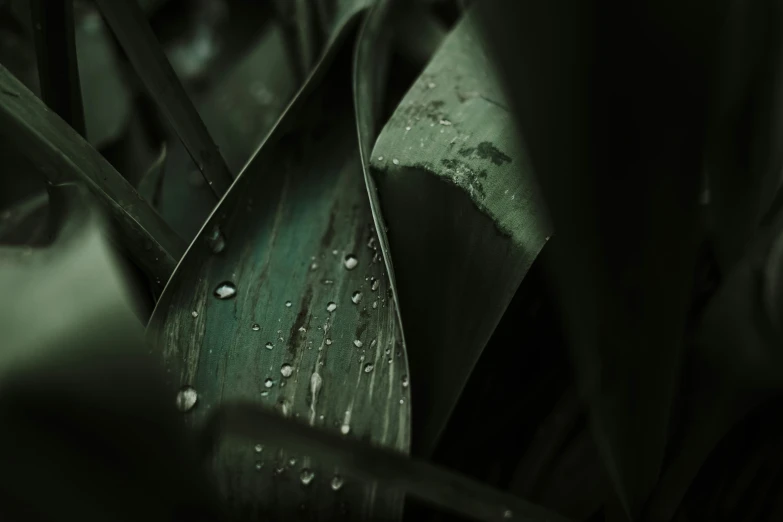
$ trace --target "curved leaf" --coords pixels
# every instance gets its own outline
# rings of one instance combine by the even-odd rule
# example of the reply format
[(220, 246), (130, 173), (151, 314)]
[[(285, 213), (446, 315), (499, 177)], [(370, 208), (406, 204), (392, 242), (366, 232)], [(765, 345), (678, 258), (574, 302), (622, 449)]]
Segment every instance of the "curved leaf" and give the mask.
[(515, 126), (472, 20), (469, 15), (456, 27), (407, 94), (377, 140), (370, 160), (384, 216), (389, 226), (389, 241), (394, 257), (401, 311), (410, 348), (413, 383), (417, 394), (413, 437), (420, 452), (431, 452), (474, 365), (519, 284), (546, 241), (550, 229), (535, 196), (535, 187)]
[[(351, 438), (359, 438), (403, 452), (408, 451), (410, 404), (407, 385), (407, 362), (396, 313), (382, 264), (373, 262), (371, 215), (362, 176), (351, 112), (350, 88), (344, 55), (333, 58), (338, 45), (322, 61), (272, 133), (224, 197), (191, 246), (161, 298), (148, 326), (148, 337), (161, 352), (172, 383), (191, 386), (198, 392), (197, 407), (187, 416), (191, 424), (199, 425), (212, 409), (227, 401), (245, 399)], [(214, 471), (232, 513), (253, 516), (365, 519), (375, 517), (394, 520), (401, 514), (401, 496), (395, 492), (375, 492), (375, 485), (346, 484), (336, 492), (330, 483), (339, 471), (314, 461), (306, 455), (292, 455), (268, 447), (255, 449), (253, 444), (224, 441), (214, 459)], [(237, 290), (233, 297), (219, 300), (216, 294), (225, 282)], [(342, 31), (344, 37), (357, 17), (351, 18)], [(318, 82), (318, 93), (311, 93), (314, 83)], [(265, 499), (258, 492), (270, 492)]]

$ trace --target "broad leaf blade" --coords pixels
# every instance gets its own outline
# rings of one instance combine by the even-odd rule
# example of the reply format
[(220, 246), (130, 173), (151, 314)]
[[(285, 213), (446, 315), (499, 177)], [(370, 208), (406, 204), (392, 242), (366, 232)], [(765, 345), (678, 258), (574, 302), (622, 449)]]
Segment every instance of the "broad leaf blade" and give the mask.
[(389, 226), (388, 236), (394, 260), (403, 319), (410, 348), (413, 384), (417, 391), (414, 427), (418, 452), (431, 452), (475, 363), (521, 281), (547, 239), (550, 229), (535, 196), (535, 186), (512, 118), (472, 21), (468, 16), (455, 29), (407, 94), (379, 137), (370, 158), (385, 219)]
[[(374, 251), (369, 247), (372, 219), (361, 170), (351, 112), (349, 76), (344, 55), (331, 64), (333, 55), (323, 60), (269, 138), (247, 166), (198, 235), (161, 298), (148, 327), (148, 337), (159, 348), (174, 384), (194, 386), (198, 393), (198, 405), (187, 419), (195, 426), (204, 420), (210, 411), (226, 401), (245, 399), (332, 431), (404, 452), (408, 451), (410, 402), (406, 384), (407, 358), (382, 263), (373, 263)], [(255, 516), (363, 519), (374, 517), (398, 519), (403, 504), (397, 492), (375, 492), (375, 485), (346, 484), (335, 494), (330, 483), (339, 470), (321, 465), (305, 455), (293, 455), (267, 447), (256, 453), (253, 444), (225, 441), (214, 458), (214, 470), (232, 512)], [(225, 281), (234, 285), (237, 293), (232, 299), (218, 299), (214, 292)], [(217, 226), (226, 245), (210, 239)], [(356, 17), (345, 22), (344, 37)], [(263, 489), (273, 492), (265, 498), (258, 494)], [(320, 91), (311, 92), (316, 80)]]

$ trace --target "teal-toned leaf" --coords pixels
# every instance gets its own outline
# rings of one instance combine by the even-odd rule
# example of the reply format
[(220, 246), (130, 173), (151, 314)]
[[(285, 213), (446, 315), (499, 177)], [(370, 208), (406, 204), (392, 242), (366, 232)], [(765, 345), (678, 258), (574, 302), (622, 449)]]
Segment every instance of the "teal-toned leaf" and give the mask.
[(474, 365), (516, 289), (550, 233), (544, 213), (536, 201), (536, 191), (521, 141), (470, 15), (457, 26), (407, 94), (379, 136), (370, 159), (393, 256), (403, 322), (410, 349), (412, 381), (416, 394), (414, 444), (425, 454), (432, 450)]
[[(383, 263), (374, 262), (372, 215), (367, 201), (353, 120), (348, 54), (335, 55), (339, 41), (321, 61), (280, 122), (217, 207), (189, 249), (159, 301), (148, 328), (148, 337), (162, 356), (173, 384), (193, 387), (198, 394), (198, 404), (186, 417), (197, 428), (211, 412), (227, 401), (246, 400), (347, 437), (360, 439), (401, 452), (408, 452), (410, 403), (406, 354)], [(305, 454), (292, 454), (276, 447), (256, 448), (253, 442), (222, 441), (211, 464), (231, 513), (256, 517), (327, 519), (398, 519), (403, 503), (400, 493), (377, 491), (373, 484), (346, 484), (336, 492), (330, 483), (340, 470), (319, 463)], [(347, 36), (358, 17), (347, 20), (341, 35)]]
[(20, 154), (26, 157), (49, 182), (81, 181), (111, 216), (122, 246), (130, 251), (135, 261), (161, 285), (167, 280), (184, 251), (184, 246), (181, 240), (120, 174), (116, 172), (104, 158), (5, 69), (0, 66), (0, 135), (9, 143), (13, 143)]

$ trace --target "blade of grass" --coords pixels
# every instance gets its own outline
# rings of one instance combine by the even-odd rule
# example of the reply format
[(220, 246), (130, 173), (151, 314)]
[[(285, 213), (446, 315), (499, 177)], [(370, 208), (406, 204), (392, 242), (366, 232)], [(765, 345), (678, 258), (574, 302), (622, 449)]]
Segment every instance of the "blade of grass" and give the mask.
[(112, 218), (121, 237), (120, 243), (129, 250), (138, 264), (161, 285), (167, 281), (185, 250), (184, 243), (121, 175), (93, 148), (7, 70), (0, 65), (0, 135), (34, 163), (49, 182), (81, 181), (104, 207)]
[(170, 123), (217, 198), (221, 197), (228, 190), (233, 178), (217, 146), (209, 134), (205, 125), (165, 55), (141, 9), (135, 0), (95, 0), (98, 6), (148, 91)]
[(208, 419), (204, 432), (206, 449), (213, 447), (222, 435), (240, 436), (249, 440), (259, 440), (313, 456), (337, 466), (359, 479), (381, 482), (384, 487), (398, 490), (445, 510), (470, 518), (486, 522), (498, 522), (503, 520), (531, 522), (568, 522), (567, 518), (502, 491), (489, 487), (467, 477), (418, 459), (407, 458), (404, 454), (373, 446), (358, 440), (350, 440), (292, 419), (282, 417), (251, 403), (230, 403), (224, 405)]
[(32, 0), (30, 4), (41, 96), (44, 102), (79, 134), (85, 137), (85, 123), (76, 51), (74, 27), (73, 0)]

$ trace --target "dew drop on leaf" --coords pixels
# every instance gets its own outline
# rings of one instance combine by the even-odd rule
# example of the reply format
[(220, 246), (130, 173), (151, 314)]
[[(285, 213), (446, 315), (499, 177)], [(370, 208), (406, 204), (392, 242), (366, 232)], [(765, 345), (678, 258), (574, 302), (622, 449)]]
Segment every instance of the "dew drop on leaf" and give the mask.
[(272, 342), (268, 342), (265, 344), (265, 348), (269, 350), (272, 350), (273, 348), (273, 344)]
[(274, 384), (274, 383), (273, 379), (269, 378), (266, 378), (264, 382), (264, 386), (267, 388), (271, 388)]
[(308, 468), (303, 468), (300, 474), (300, 480), (302, 484), (306, 486), (311, 483), (315, 476), (314, 472)]
[(226, 242), (224, 237), (219, 227), (216, 224), (210, 231), (209, 235), (207, 237), (207, 243), (212, 253), (217, 254), (221, 253), (226, 247)]
[(198, 313), (198, 312), (194, 310), (194, 311), (191, 312), (191, 314), (193, 318), (197, 318), (199, 314)]
[(281, 371), (281, 375), (286, 378), (291, 376), (293, 372), (293, 370), (292, 366), (288, 363), (283, 363), (280, 370)]
[(374, 365), (371, 363), (367, 363), (364, 367), (364, 371), (365, 373), (369, 373), (373, 371)]
[(362, 294), (360, 291), (356, 291), (352, 294), (351, 299), (354, 304), (358, 304), (361, 302), (362, 298)]
[(332, 340), (327, 338), (325, 341), (326, 346), (327, 345), (331, 345), (332, 344)]
[(178, 393), (176, 399), (176, 405), (179, 411), (184, 412), (190, 411), (195, 405), (198, 399), (198, 395), (196, 391), (192, 386), (187, 385), (182, 387)]
[(336, 475), (332, 478), (331, 483), (331, 488), (333, 491), (337, 491), (341, 489), (343, 485), (343, 480), (341, 476), (337, 475)]
[(351, 270), (355, 268), (358, 264), (358, 260), (356, 256), (352, 254), (349, 254), (345, 256), (344, 261), (344, 265), (346, 269)]
[(371, 290), (373, 291), (377, 291), (380, 285), (380, 280), (373, 278), (371, 278)]
[(407, 375), (404, 375), (401, 380), (402, 386), (403, 388), (407, 388), (409, 384), (409, 379)]
[(261, 453), (263, 450), (263, 445), (259, 443), (254, 446), (254, 451), (257, 453)]
[(251, 327), (252, 330), (255, 331), (259, 331), (260, 329), (260, 325), (258, 323), (254, 323)]
[(219, 284), (214, 291), (214, 295), (219, 299), (224, 300), (230, 299), (235, 297), (237, 292), (236, 286), (231, 282), (227, 281)]
[(336, 310), (337, 306), (337, 304), (333, 302), (329, 302), (327, 305), (326, 310), (331, 313), (332, 312)]
[(356, 339), (358, 340), (354, 340), (353, 343), (357, 348), (361, 348), (363, 343), (360, 340)]
[(255, 464), (255, 467), (256, 471), (260, 471), (263, 467), (263, 462), (259, 461), (258, 460)]
[(286, 307), (290, 308), (292, 306), (292, 302), (290, 301), (286, 301), (285, 304)]

